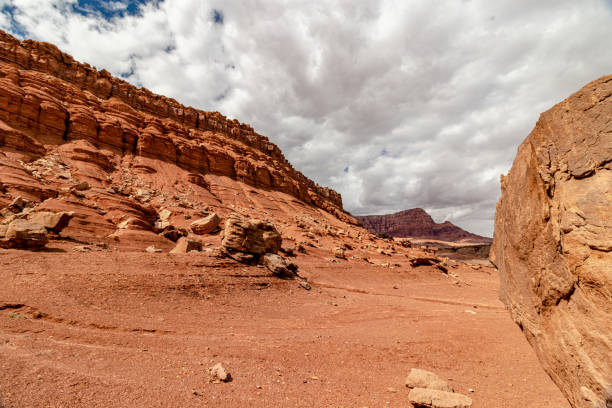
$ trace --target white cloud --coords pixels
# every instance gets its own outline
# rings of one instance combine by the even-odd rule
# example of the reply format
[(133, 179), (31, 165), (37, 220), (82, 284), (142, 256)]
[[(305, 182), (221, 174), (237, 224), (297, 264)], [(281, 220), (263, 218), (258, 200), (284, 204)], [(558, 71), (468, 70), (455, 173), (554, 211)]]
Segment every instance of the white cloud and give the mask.
[[(595, 78), (612, 72), (612, 59), (606, 39), (612, 38), (612, 9), (602, 1), (543, 0), (536, 2), (526, 0), (364, 1), (272, 1), (168, 0), (143, 6), (138, 14), (106, 19), (99, 13), (84, 15), (74, 12), (75, 0), (0, 0), (0, 5), (15, 5), (14, 22), (32, 38), (53, 42), (77, 58), (118, 75), (131, 72), (130, 81), (199, 108), (217, 110), (248, 123), (277, 143), (294, 166), (321, 184), (329, 185), (343, 194), (346, 209), (358, 214), (389, 212), (418, 206), (426, 208), (439, 220), (448, 219), (478, 233), (491, 234), (494, 205), (499, 193), (499, 174), (508, 170), (518, 146), (534, 125), (539, 114)], [(214, 23), (214, 9), (223, 14), (223, 24)], [(6, 13), (2, 13), (0, 27), (11, 26)], [(106, 2), (120, 8), (126, 3)]]

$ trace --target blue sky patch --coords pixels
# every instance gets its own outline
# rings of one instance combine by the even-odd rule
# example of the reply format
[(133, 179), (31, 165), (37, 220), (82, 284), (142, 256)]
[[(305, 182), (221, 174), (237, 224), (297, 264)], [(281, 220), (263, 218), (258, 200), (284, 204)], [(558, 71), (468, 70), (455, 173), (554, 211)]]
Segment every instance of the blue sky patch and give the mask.
[(22, 39), (26, 37), (26, 33), (22, 27), (15, 21), (14, 14), (16, 11), (16, 7), (11, 5), (4, 5), (0, 10), (0, 12), (8, 17), (11, 25), (10, 28), (11, 33), (18, 37)]
[(94, 15), (100, 15), (109, 20), (116, 17), (122, 18), (128, 15), (139, 15), (140, 7), (147, 3), (158, 3), (158, 0), (77, 0), (79, 1), (72, 6), (74, 12), (85, 16)]
[(223, 25), (224, 21), (224, 16), (222, 11), (215, 9), (213, 9), (212, 16), (213, 22), (216, 24)]

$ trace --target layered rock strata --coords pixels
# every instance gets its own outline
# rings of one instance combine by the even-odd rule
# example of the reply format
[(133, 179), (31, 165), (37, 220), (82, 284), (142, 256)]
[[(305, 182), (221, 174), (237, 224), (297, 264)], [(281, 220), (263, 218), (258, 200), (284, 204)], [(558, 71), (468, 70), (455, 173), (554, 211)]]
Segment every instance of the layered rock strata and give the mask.
[(511, 170), (501, 181), (502, 195), (497, 205), (495, 220), (495, 233), (490, 260), (499, 268), (501, 280), (501, 297), (536, 352), (545, 369), (575, 408), (606, 408), (612, 406), (612, 75), (593, 82), (550, 110), (542, 114), (533, 131), (520, 146)]
[(431, 239), (455, 242), (475, 242), (482, 243), (491, 242), (490, 238), (483, 237), (466, 231), (447, 221), (439, 224), (435, 222), (427, 212), (420, 208), (415, 208), (386, 215), (376, 215), (360, 216), (354, 217), (369, 231), (376, 234), (383, 234), (395, 237), (406, 237), (424, 239)]
[[(190, 183), (208, 188), (208, 181), (202, 176), (209, 174), (226, 176), (257, 188), (280, 191), (291, 195), (304, 202), (326, 210), (347, 221), (353, 221), (342, 209), (341, 196), (331, 189), (319, 186), (294, 169), (282, 154), (279, 148), (249, 126), (227, 118), (217, 112), (206, 112), (182, 105), (172, 99), (157, 95), (143, 88), (137, 88), (103, 70), (99, 71), (85, 63), (80, 63), (51, 44), (27, 40), (21, 42), (0, 30), (0, 147), (4, 152), (17, 152), (25, 163), (46, 157), (52, 149), (64, 150), (72, 159), (83, 161), (94, 167), (87, 176), (102, 183), (93, 183), (94, 187), (104, 184), (106, 176), (127, 165), (123, 159), (130, 157), (130, 165), (142, 172), (155, 172), (156, 168), (148, 163), (146, 159), (159, 160), (176, 165), (190, 173)], [(25, 186), (41, 200), (57, 196), (57, 192), (42, 185)], [(18, 174), (15, 179), (3, 179), (0, 188), (4, 190), (21, 181)]]

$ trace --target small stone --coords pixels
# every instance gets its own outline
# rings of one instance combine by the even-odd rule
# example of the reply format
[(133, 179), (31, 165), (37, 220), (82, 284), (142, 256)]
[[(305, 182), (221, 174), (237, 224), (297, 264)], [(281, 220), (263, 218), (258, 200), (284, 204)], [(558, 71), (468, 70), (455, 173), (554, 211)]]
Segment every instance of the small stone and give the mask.
[(167, 209), (162, 209), (158, 214), (158, 219), (161, 221), (167, 221), (169, 220), (172, 213), (171, 211)]
[(346, 259), (345, 248), (341, 247), (337, 247), (333, 249), (333, 253), (336, 258), (342, 259)]
[(263, 265), (275, 275), (282, 277), (287, 277), (294, 276), (297, 269), (296, 265), (291, 263), (287, 263), (286, 259), (276, 254), (268, 253), (263, 256)]
[(16, 197), (9, 205), (10, 208), (14, 210), (14, 212), (21, 212), (29, 203), (29, 201), (21, 197)]
[(202, 246), (201, 242), (189, 239), (185, 237), (181, 237), (177, 242), (177, 245), (169, 253), (188, 253), (194, 251), (199, 252), (202, 250)]
[(87, 181), (83, 181), (71, 187), (75, 191), (84, 191), (90, 189), (90, 186), (88, 182)]
[(77, 252), (89, 252), (93, 249), (91, 247), (84, 245), (73, 246), (73, 250)]
[(224, 367), (221, 363), (217, 363), (217, 364), (210, 368), (209, 367), (209, 372), (211, 376), (211, 382), (228, 382), (232, 381), (232, 376)]
[(449, 392), (454, 392), (451, 386), (443, 380), (439, 378), (436, 374), (425, 370), (413, 368), (406, 379), (406, 386), (410, 388), (422, 388), (431, 389)]
[(157, 248), (154, 246), (150, 246), (146, 248), (145, 251), (149, 253), (161, 253), (162, 251), (162, 250)]
[(301, 287), (308, 291), (311, 290), (311, 285), (306, 281), (300, 281), (299, 284)]

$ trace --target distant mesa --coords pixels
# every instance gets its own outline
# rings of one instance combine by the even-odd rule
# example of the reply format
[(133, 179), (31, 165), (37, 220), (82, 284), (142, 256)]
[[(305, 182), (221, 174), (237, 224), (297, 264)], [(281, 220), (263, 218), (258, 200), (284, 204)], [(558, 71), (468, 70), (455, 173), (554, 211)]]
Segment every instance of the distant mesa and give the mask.
[(420, 208), (414, 208), (387, 215), (378, 215), (358, 216), (354, 217), (369, 231), (376, 234), (383, 234), (399, 238), (408, 238), (445, 241), (449, 242), (470, 243), (490, 243), (492, 239), (474, 234), (464, 230), (448, 221), (441, 223), (436, 223), (428, 213)]

